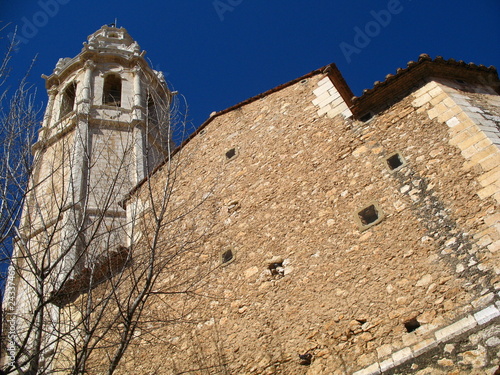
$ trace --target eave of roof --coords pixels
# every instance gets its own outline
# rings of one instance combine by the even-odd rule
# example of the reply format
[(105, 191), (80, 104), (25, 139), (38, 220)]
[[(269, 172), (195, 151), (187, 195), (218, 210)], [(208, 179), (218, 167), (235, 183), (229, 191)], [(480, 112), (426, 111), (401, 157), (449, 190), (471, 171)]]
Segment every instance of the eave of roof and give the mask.
[(440, 56), (433, 59), (428, 54), (420, 54), (418, 61), (411, 61), (407, 63), (407, 68), (399, 68), (394, 76), (392, 73), (387, 75), (385, 80), (381, 82), (376, 81), (373, 88), (364, 90), (362, 96), (352, 98), (353, 106), (350, 108), (356, 117), (362, 116), (371, 110), (378, 110), (389, 102), (408, 94), (408, 92), (417, 87), (427, 80), (437, 77), (442, 78), (463, 80), (467, 82), (488, 85), (495, 88), (500, 94), (500, 83), (496, 68), (492, 66), (488, 67), (451, 59), (447, 60)]

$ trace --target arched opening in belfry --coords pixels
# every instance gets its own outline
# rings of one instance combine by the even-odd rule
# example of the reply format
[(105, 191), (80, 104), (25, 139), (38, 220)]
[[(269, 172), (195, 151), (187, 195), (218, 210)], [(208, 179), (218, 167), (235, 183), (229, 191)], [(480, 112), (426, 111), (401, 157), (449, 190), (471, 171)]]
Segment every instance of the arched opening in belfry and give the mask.
[(66, 115), (74, 109), (74, 107), (76, 96), (76, 83), (72, 81), (65, 89), (62, 94), (62, 97), (60, 111), (60, 118), (64, 117)]
[(110, 74), (105, 77), (103, 91), (103, 104), (107, 105), (111, 105), (121, 107), (121, 94), (122, 84), (121, 77), (116, 74)]
[(147, 107), (147, 115), (148, 121), (153, 124), (158, 124), (158, 114), (156, 104), (152, 94), (148, 94)]

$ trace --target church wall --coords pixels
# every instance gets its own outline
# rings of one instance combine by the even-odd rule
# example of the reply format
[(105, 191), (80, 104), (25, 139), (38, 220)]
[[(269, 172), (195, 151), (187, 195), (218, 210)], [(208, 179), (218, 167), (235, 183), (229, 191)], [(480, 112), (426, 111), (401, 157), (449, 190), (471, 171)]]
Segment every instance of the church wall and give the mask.
[[(378, 373), (381, 362), (390, 368), (478, 325), (453, 325), (481, 311), (493, 320), (498, 310), (494, 304), (499, 283), (498, 256), (493, 245), (497, 240), (497, 202), (493, 195), (482, 194), (482, 180), (490, 172), (465, 157), (447, 120), (431, 114), (439, 104), (420, 97), (438, 87), (445, 93), (448, 88), (433, 82), (366, 122), (345, 119), (341, 114), (329, 119), (327, 110), (318, 114), (317, 87), (324, 76), (319, 74), (216, 117), (184, 147), (181, 154), (188, 157), (172, 203), (189, 201), (194, 196), (208, 196), (205, 209), (213, 213), (196, 217), (195, 226), (209, 228), (203, 242), (204, 261), (218, 268), (206, 278), (206, 289), (200, 288), (200, 294), (210, 295), (189, 315), (198, 325), (160, 326), (154, 333), (164, 338), (156, 348), (168, 351), (168, 358), (162, 358), (161, 373), (174, 373), (195, 368), (202, 363), (230, 373), (285, 374)], [(124, 366), (147, 373), (159, 372), (157, 352), (133, 345)], [(378, 211), (378, 220), (365, 226), (358, 213), (372, 206)], [(229, 264), (221, 265), (220, 255), (230, 248), (236, 257)], [(165, 174), (161, 169), (151, 179), (152, 186), (164, 186)], [(312, 354), (312, 365), (301, 365), (298, 354)], [(387, 160), (396, 154), (402, 164), (391, 170)], [(462, 124), (468, 122), (458, 107), (453, 114)], [(490, 356), (482, 368), (493, 368), (498, 360)], [(136, 195), (144, 201), (149, 193), (144, 185)], [(150, 315), (162, 307), (161, 302), (153, 300)], [(472, 364), (457, 364), (460, 371), (470, 371)], [(410, 333), (412, 322), (421, 325)], [(194, 337), (200, 345), (191, 345)]]

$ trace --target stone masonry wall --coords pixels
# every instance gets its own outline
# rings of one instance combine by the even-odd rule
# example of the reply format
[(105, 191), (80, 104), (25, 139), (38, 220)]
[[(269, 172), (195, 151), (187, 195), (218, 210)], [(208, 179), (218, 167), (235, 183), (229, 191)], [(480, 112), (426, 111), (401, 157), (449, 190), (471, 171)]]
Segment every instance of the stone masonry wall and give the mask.
[[(441, 350), (440, 355), (429, 357), (429, 361), (440, 361), (470, 350), (458, 342), (444, 348), (448, 341), (469, 333), (489, 332), (476, 350), (488, 352), (485, 364), (478, 371), (490, 371), (499, 361), (491, 353), (498, 350), (497, 337), (499, 277), (497, 195), (483, 193), (490, 171), (488, 157), (495, 157), (496, 151), (484, 142), (489, 156), (477, 146), (475, 155), (464, 155), (466, 138), (459, 140), (460, 129), (471, 131), (476, 125), (462, 110), (454, 109), (443, 83), (432, 82), (366, 123), (318, 112), (318, 88), (327, 81), (320, 74), (218, 116), (182, 149), (188, 157), (172, 203), (189, 201), (194, 194), (207, 197), (208, 214), (193, 218), (193, 226), (209, 228), (197, 259), (214, 267), (196, 293), (206, 297), (182, 304), (190, 324), (160, 325), (150, 332), (141, 330), (139, 343), (133, 346), (120, 371), (150, 373), (315, 374), (361, 374), (376, 373), (405, 366), (422, 353)], [(147, 317), (167, 319), (165, 301), (153, 298)], [(365, 226), (358, 213), (377, 210), (378, 220)], [(235, 259), (222, 266), (220, 253), (232, 249)], [(432, 110), (442, 103), (454, 112), (449, 116)], [(166, 179), (161, 169), (151, 179), (152, 187)], [(464, 360), (457, 368), (464, 373), (473, 369), (474, 365)], [(397, 166), (391, 169), (387, 159), (397, 155)], [(311, 355), (311, 364), (301, 362), (299, 355)], [(174, 278), (173, 274), (163, 276), (165, 286)], [(139, 200), (148, 192), (138, 191)]]

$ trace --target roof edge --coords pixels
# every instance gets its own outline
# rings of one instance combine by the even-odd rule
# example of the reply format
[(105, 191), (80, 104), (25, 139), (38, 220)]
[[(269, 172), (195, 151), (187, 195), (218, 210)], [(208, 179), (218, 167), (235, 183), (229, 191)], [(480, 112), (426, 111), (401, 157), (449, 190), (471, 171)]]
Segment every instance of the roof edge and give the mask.
[(440, 55), (433, 59), (427, 54), (421, 54), (418, 60), (408, 62), (406, 68), (398, 68), (395, 75), (389, 73), (382, 82), (376, 81), (373, 88), (364, 90), (362, 96), (358, 97), (353, 97), (352, 102), (353, 104), (351, 109), (354, 115), (358, 118), (371, 110), (377, 111), (387, 102), (386, 98), (390, 96), (395, 99), (407, 94), (410, 91), (415, 88), (425, 80), (431, 78), (461, 79), (471, 83), (483, 84), (491, 86), (496, 92), (500, 94), (500, 82), (497, 70), (494, 66), (487, 67), (483, 65), (477, 65), (473, 63), (466, 63), (461, 60), (450, 59), (446, 60)]

